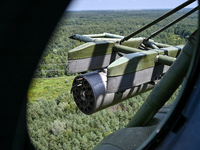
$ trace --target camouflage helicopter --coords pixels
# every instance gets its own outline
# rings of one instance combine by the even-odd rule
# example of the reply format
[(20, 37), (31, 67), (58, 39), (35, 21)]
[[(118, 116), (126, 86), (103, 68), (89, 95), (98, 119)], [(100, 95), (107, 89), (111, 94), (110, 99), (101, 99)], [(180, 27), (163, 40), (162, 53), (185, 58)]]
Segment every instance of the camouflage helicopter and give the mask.
[(156, 42), (151, 39), (163, 31), (199, 9), (198, 6), (172, 22), (168, 24), (159, 30), (153, 33), (148, 37), (133, 38), (134, 36), (169, 16), (195, 1), (192, 1), (187, 1), (133, 33), (127, 36), (122, 36), (108, 33), (98, 34), (82, 35), (76, 34), (69, 37), (72, 39), (85, 42), (85, 43), (69, 51), (68, 55), (69, 69), (69, 73), (78, 73), (85, 72), (89, 70), (95, 70), (95, 71), (79, 75), (74, 79), (71, 91), (78, 108), (85, 114), (89, 115), (130, 98), (146, 91), (153, 89), (149, 96), (125, 128), (119, 130), (108, 136), (93, 149), (125, 149), (134, 149), (141, 148), (142, 143), (146, 141), (151, 134), (156, 134), (161, 127), (159, 124), (171, 108), (164, 105), (181, 84), (188, 71), (194, 49), (195, 49), (197, 40), (197, 30), (189, 37), (186, 45), (178, 45), (174, 46)]
[[(112, 60), (104, 66), (102, 64), (95, 68), (90, 68), (91, 70), (98, 69), (98, 71), (90, 73), (91, 77), (95, 75), (105, 84), (100, 83), (99, 89), (105, 90), (98, 97), (102, 104), (98, 106), (96, 102), (97, 94), (95, 92), (97, 87), (92, 84), (95, 80), (90, 80), (89, 74), (84, 74), (77, 77), (73, 84), (72, 91), (76, 101), (76, 96), (84, 100), (83, 104), (77, 102), (78, 107), (86, 114), (90, 114), (100, 110), (129, 97), (130, 96), (121, 94), (129, 92), (133, 96), (143, 91), (143, 89), (149, 90), (153, 85), (154, 89), (141, 108), (133, 118), (127, 128), (117, 131), (106, 138), (95, 149), (120, 149), (122, 145), (131, 145), (125, 149), (133, 149), (137, 147), (144, 149), (198, 149), (200, 146), (199, 140), (200, 126), (200, 103), (199, 98), (200, 88), (200, 78), (199, 69), (200, 61), (199, 30), (193, 34), (191, 35), (187, 43), (184, 47), (180, 46), (174, 50), (175, 55), (171, 54), (170, 47), (174, 48), (173, 46), (157, 43), (147, 38), (142, 39), (140, 43), (138, 39), (131, 39), (134, 35), (123, 37), (110, 37), (113, 39), (109, 41), (105, 33), (101, 35), (107, 38), (106, 40), (99, 41), (107, 45), (101, 49), (109, 53), (98, 53), (90, 54), (88, 58), (96, 57), (109, 54), (111, 56), (106, 58)], [(0, 83), (2, 88), (0, 94), (1, 95), (0, 116), (2, 121), (0, 134), (1, 140), (0, 145), (1, 149), (34, 149), (30, 141), (27, 130), (26, 119), (26, 113), (27, 91), (38, 62), (53, 30), (70, 1), (63, 0), (57, 1), (36, 1), (31, 0), (28, 2), (16, 1), (12, 0), (3, 2), (0, 15), (1, 21), (0, 35), (1, 39), (0, 45), (1, 49), (1, 64)], [(183, 79), (183, 82), (181, 91), (175, 103), (162, 120), (159, 118), (159, 114), (156, 114), (166, 100)], [(115, 74), (116, 66), (120, 65), (125, 69), (120, 71), (125, 75), (129, 73), (135, 75), (128, 87), (122, 83), (118, 82), (119, 86), (113, 91), (112, 87), (108, 88), (109, 81), (118, 80), (126, 80), (118, 74)], [(157, 68), (156, 72), (159, 76), (153, 73), (150, 81), (143, 82), (134, 80), (137, 73), (142, 72), (146, 69), (152, 70), (152, 67)], [(141, 63), (146, 61), (145, 56), (155, 60), (155, 65), (146, 67)], [(133, 64), (134, 60), (144, 68), (142, 69), (138, 66), (131, 68), (128, 63)], [(162, 100), (155, 99), (153, 102), (152, 98), (156, 93), (158, 97), (162, 97)], [(85, 108), (88, 102), (88, 94), (93, 103)], [(119, 97), (116, 101), (112, 96), (119, 94), (126, 97)], [(70, 61), (79, 60), (71, 55)], [(90, 92), (84, 92), (84, 84)], [(111, 45), (111, 54), (106, 47)], [(150, 124), (154, 124), (153, 129), (150, 129)], [(139, 136), (140, 132), (144, 133), (143, 137)], [(90, 39), (95, 39), (95, 37), (86, 36)], [(139, 91), (134, 92), (134, 88), (138, 88)], [(189, 0), (184, 3), (192, 2), (195, 0)], [(173, 91), (166, 92), (169, 88)], [(122, 141), (116, 138), (118, 137), (124, 140)], [(160, 69), (159, 65), (166, 70)], [(109, 100), (106, 104), (104, 99)], [(133, 43), (140, 44), (134, 46)], [(138, 54), (133, 56), (134, 52)], [(128, 45), (129, 40), (131, 45)], [(154, 52), (158, 53), (155, 56)], [(80, 72), (85, 72), (81, 69)], [(150, 119), (154, 116), (155, 119)], [(138, 143), (142, 144), (139, 147)], [(163, 48), (164, 53), (161, 52)], [(132, 89), (132, 91), (127, 90)]]

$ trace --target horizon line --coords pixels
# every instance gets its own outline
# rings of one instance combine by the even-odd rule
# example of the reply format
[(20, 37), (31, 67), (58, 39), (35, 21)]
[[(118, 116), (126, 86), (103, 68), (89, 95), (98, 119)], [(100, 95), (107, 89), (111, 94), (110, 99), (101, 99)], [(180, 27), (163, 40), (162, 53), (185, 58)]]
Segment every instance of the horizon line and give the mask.
[[(165, 10), (174, 9), (172, 8), (145, 8), (143, 9), (101, 9), (87, 10), (70, 10), (66, 9), (65, 11), (134, 11), (149, 10)], [(194, 9), (191, 7), (189, 8), (184, 8), (181, 10), (186, 9)]]

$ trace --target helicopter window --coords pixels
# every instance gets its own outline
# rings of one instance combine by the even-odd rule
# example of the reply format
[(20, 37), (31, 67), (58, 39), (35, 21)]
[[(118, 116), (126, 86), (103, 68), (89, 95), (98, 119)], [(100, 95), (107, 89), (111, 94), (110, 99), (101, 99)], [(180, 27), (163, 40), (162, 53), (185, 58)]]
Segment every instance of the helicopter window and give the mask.
[[(192, 12), (183, 20), (166, 29), (159, 33), (152, 34), (161, 29), (181, 16), (192, 10), (191, 8), (186, 8), (171, 15), (166, 19), (161, 21), (137, 34), (129, 39), (125, 39), (126, 36), (144, 26), (169, 11), (168, 7), (175, 7), (179, 4), (167, 5), (148, 5), (149, 1), (145, 1), (146, 5), (137, 4), (132, 9), (131, 4), (125, 5), (126, 1), (117, 1), (113, 7), (108, 3), (112, 2), (103, 0), (101, 1), (73, 1), (71, 5), (63, 15), (51, 37), (42, 56), (34, 75), (32, 82), (29, 88), (28, 97), (29, 101), (27, 105), (27, 120), (29, 136), (36, 149), (92, 149), (105, 138), (116, 134), (118, 138), (118, 143), (117, 147), (124, 147), (124, 149), (133, 149), (137, 148), (146, 140), (156, 127), (160, 121), (169, 110), (181, 89), (181, 85), (177, 85), (177, 89), (172, 89), (174, 92), (167, 102), (159, 105), (165, 105), (154, 118), (147, 122), (141, 123), (140, 127), (131, 122), (132, 118), (147, 99), (154, 88), (166, 74), (170, 67), (181, 53), (186, 42), (190, 36), (197, 28), (197, 13)], [(136, 141), (134, 145), (126, 145), (119, 137), (125, 134), (131, 136), (130, 140)], [(113, 143), (112, 139), (107, 138), (109, 143)], [(136, 138), (132, 134), (140, 135)], [(152, 1), (159, 4), (162, 2), (154, 1)], [(130, 130), (124, 130), (126, 126)], [(88, 6), (93, 5), (92, 9)], [(178, 127), (174, 131), (178, 131)], [(147, 134), (139, 134), (144, 132)]]

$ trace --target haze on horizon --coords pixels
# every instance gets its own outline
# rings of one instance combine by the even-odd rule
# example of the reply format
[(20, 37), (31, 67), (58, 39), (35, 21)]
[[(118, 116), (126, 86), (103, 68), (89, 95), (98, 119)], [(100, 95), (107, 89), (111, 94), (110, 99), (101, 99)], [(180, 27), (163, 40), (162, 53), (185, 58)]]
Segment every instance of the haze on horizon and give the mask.
[[(187, 0), (71, 0), (71, 2), (69, 6), (66, 10), (71, 11), (78, 11), (95, 10), (128, 10), (147, 9), (171, 9), (185, 2)], [(198, 2), (197, 0), (196, 2), (194, 2), (185, 8), (193, 8), (197, 6)]]

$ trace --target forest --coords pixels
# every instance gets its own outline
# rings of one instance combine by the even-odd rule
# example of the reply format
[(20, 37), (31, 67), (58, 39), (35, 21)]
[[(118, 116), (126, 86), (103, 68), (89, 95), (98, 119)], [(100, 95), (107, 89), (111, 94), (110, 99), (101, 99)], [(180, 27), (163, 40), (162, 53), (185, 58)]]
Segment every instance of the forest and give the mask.
[[(124, 127), (142, 104), (150, 92), (143, 93), (121, 103), (101, 111), (89, 116), (84, 114), (78, 110), (74, 102), (73, 97), (70, 92), (71, 87), (74, 77), (78, 74), (69, 74), (67, 70), (68, 66), (68, 51), (83, 43), (69, 39), (69, 36), (77, 33), (82, 35), (103, 33), (105, 32), (124, 36), (131, 33), (157, 18), (170, 10), (137, 10), (127, 11), (89, 11), (65, 12), (51, 36), (39, 63), (32, 81), (29, 88), (28, 97), (29, 101), (27, 105), (27, 122), (29, 135), (33, 144), (36, 149), (59, 149), (63, 150), (72, 149), (76, 150), (83, 149), (81, 150), (91, 149), (105, 137), (117, 130)], [(180, 22), (174, 25), (152, 39), (158, 42), (173, 45), (185, 44), (189, 35), (197, 29), (197, 13), (194, 13)], [(137, 35), (136, 37), (147, 37), (151, 34), (177, 18), (188, 11), (190, 9), (185, 9), (178, 12)], [(171, 98), (168, 103), (173, 101), (178, 94), (179, 88)]]

